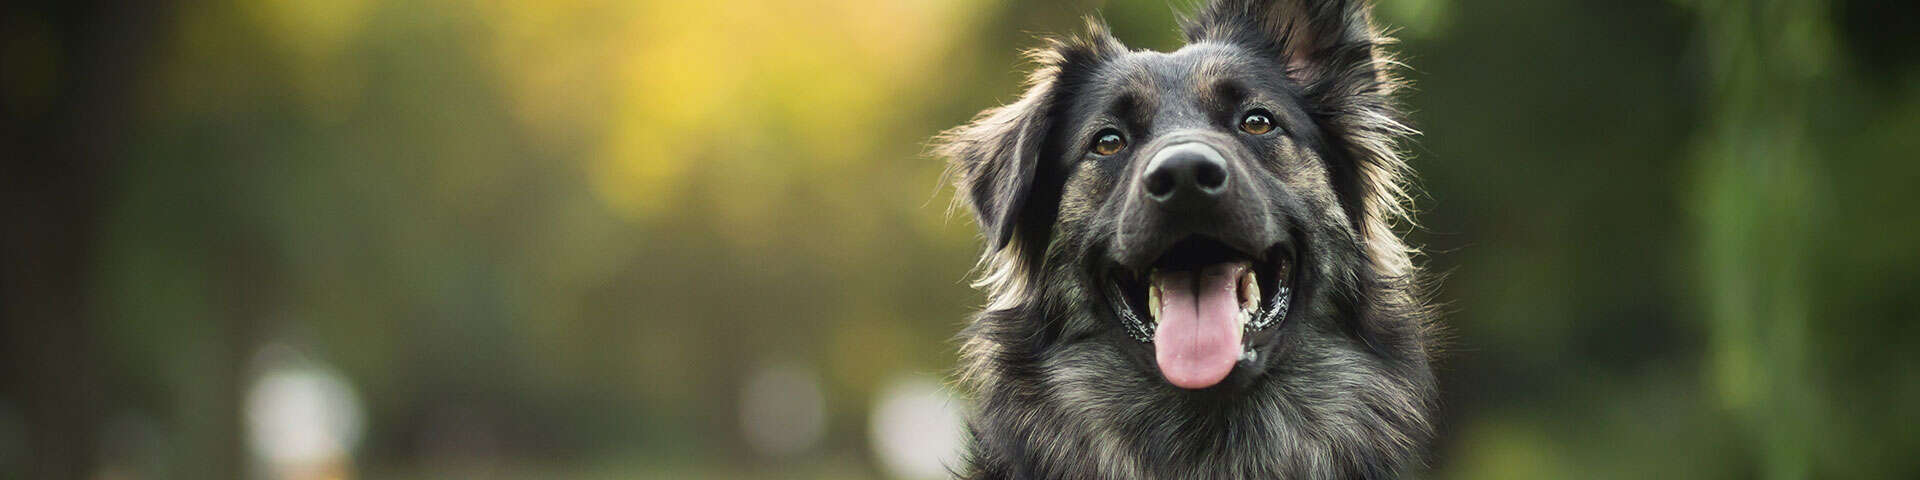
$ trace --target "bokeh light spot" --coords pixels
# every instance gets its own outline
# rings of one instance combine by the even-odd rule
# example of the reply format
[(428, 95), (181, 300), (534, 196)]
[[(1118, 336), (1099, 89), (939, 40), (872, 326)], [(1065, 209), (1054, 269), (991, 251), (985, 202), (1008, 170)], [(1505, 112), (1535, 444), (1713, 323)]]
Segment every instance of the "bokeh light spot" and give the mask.
[(246, 399), (246, 418), (251, 450), (270, 470), (272, 478), (312, 478), (335, 475), (359, 439), (362, 431), (361, 407), (353, 389), (342, 375), (324, 366), (301, 358), (290, 348), (280, 345), (269, 345), (260, 353), (261, 375), (248, 392)]
[(824, 407), (825, 403), (818, 377), (811, 371), (796, 365), (777, 365), (759, 370), (745, 383), (741, 403), (741, 419), (743, 432), (751, 448), (763, 455), (778, 457), (801, 453), (816, 445), (823, 435), (826, 423)]
[(917, 375), (893, 380), (881, 393), (871, 421), (871, 442), (886, 471), (896, 479), (935, 479), (949, 476), (949, 466), (953, 466), (962, 453), (964, 437), (963, 421), (956, 397), (935, 381)]

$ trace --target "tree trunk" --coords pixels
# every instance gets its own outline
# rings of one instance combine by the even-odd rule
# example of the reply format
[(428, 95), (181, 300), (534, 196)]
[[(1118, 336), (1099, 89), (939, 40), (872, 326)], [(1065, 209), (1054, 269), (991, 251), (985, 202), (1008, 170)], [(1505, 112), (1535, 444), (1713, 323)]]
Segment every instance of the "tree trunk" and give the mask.
[(25, 416), (27, 479), (89, 478), (97, 458), (103, 405), (113, 397), (105, 388), (98, 350), (92, 278), (106, 175), (128, 136), (131, 101), (167, 17), (164, 2), (42, 1), (4, 7), (7, 82), (0, 130), (6, 158), (0, 170), (0, 270), (0, 353), (6, 362), (4, 394)]

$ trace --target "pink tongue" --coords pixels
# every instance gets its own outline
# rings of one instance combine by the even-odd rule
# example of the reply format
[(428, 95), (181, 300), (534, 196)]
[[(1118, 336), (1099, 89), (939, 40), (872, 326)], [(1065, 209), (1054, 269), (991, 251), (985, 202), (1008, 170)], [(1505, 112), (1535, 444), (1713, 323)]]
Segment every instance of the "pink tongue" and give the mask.
[(1160, 291), (1161, 310), (1154, 336), (1157, 363), (1164, 377), (1175, 386), (1188, 389), (1203, 389), (1218, 383), (1228, 375), (1241, 355), (1241, 326), (1237, 320), (1239, 313), (1238, 281), (1248, 266), (1236, 263), (1209, 265), (1198, 271), (1156, 272), (1151, 280), (1152, 286)]

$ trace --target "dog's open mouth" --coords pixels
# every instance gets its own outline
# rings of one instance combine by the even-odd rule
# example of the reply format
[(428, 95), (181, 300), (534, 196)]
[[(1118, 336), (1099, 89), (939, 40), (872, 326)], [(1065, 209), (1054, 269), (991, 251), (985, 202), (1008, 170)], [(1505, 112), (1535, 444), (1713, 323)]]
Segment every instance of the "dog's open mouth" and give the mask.
[(1255, 253), (1239, 252), (1214, 239), (1188, 238), (1173, 245), (1144, 271), (1116, 267), (1113, 282), (1115, 308), (1134, 338), (1154, 344), (1156, 361), (1162, 374), (1176, 386), (1191, 389), (1207, 388), (1223, 380), (1237, 363), (1254, 355), (1245, 341), (1251, 334), (1273, 326), (1284, 318), (1291, 302), (1294, 258), (1279, 246)]

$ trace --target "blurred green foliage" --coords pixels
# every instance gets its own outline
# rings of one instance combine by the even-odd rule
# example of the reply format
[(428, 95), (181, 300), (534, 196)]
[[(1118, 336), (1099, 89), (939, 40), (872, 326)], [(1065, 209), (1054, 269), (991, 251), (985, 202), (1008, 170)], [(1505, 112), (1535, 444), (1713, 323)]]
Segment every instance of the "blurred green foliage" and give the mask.
[[(1158, 0), (1034, 3), (962, 0), (739, 2), (264, 0), (177, 3), (153, 21), (152, 55), (127, 82), (127, 127), (102, 166), (85, 260), (98, 398), (100, 470), (131, 478), (233, 478), (249, 470), (240, 405), (263, 345), (288, 345), (341, 371), (359, 393), (368, 427), (349, 469), (367, 478), (879, 477), (866, 433), (874, 396), (891, 377), (943, 375), (954, 361), (951, 336), (980, 298), (966, 286), (978, 239), (964, 212), (950, 212), (939, 161), (923, 154), (928, 137), (1016, 94), (1032, 32), (1074, 32), (1084, 14), (1099, 14), (1133, 47), (1176, 48), (1175, 7)], [(1912, 51), (1914, 6), (1894, 2), (1789, 0), (1575, 1), (1379, 0), (1381, 22), (1397, 27), (1415, 90), (1407, 97), (1424, 136), (1411, 145), (1423, 192), (1414, 237), (1443, 283), (1451, 339), (1443, 365), (1444, 426), (1433, 460), (1436, 478), (1910, 478), (1920, 474), (1917, 418), (1920, 285), (1920, 187), (1920, 56)], [(827, 424), (822, 441), (800, 457), (760, 457), (745, 445), (737, 411), (742, 381), (759, 367), (792, 363), (820, 372)], [(5, 74), (9, 114), (34, 113), (39, 93), (73, 79), (55, 17), (9, 18)], [(17, 379), (0, 392), (0, 446), (46, 454), (30, 442), (33, 384)], [(28, 455), (0, 455), (0, 479), (27, 475)], [(9, 332), (35, 331), (25, 316)]]

